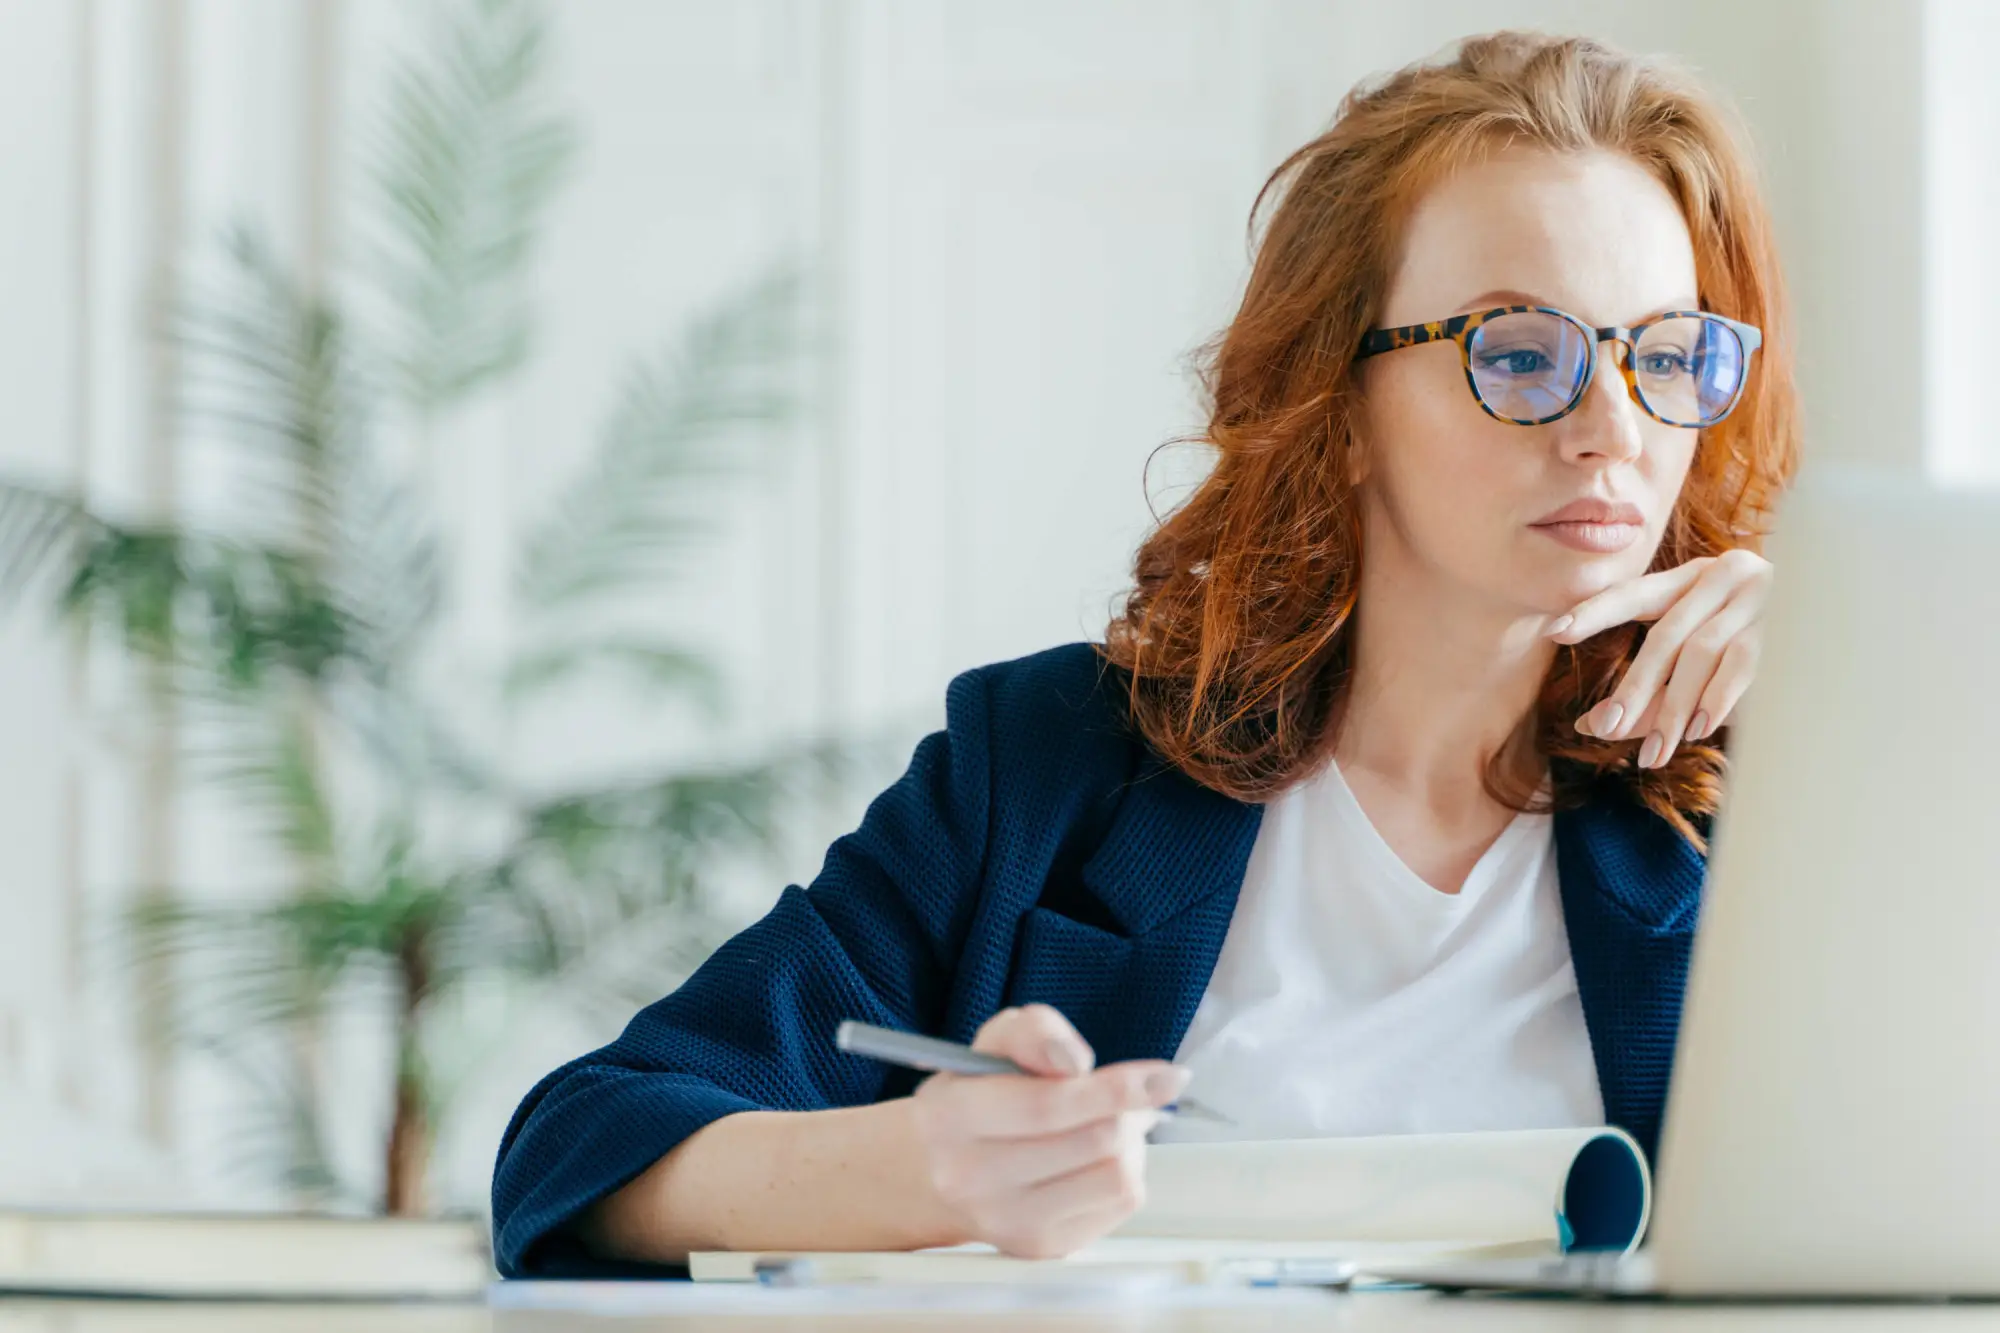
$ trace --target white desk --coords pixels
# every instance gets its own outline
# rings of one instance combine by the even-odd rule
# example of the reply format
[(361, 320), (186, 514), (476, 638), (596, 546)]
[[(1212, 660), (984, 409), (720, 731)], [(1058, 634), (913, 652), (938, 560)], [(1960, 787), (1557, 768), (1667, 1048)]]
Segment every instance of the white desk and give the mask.
[(1678, 1305), (1445, 1296), (1421, 1292), (1378, 1292), (1327, 1296), (1322, 1304), (1191, 1309), (1142, 1306), (1042, 1313), (975, 1314), (947, 1312), (604, 1316), (554, 1312), (490, 1311), (480, 1307), (211, 1305), (143, 1303), (0, 1301), (0, 1333), (612, 1333), (707, 1329), (770, 1333), (786, 1330), (948, 1330), (952, 1333), (1016, 1330), (1101, 1330), (1213, 1333), (1236, 1329), (1337, 1330), (1341, 1333), (1414, 1333), (1418, 1330), (1476, 1333), (1649, 1333), (1653, 1330), (1754, 1330), (1763, 1333), (1874, 1333), (1878, 1330), (1976, 1330), (2000, 1333), (2000, 1304), (1892, 1305)]

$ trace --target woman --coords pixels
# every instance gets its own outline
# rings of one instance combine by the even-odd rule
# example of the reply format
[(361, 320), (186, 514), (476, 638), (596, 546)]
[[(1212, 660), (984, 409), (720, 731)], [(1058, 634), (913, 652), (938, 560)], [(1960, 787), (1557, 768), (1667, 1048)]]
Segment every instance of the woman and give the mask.
[[(624, 1259), (672, 1263), (701, 1248), (903, 1248), (980, 1239), (1018, 1255), (1060, 1255), (1103, 1235), (1139, 1206), (1146, 1134), (1189, 1082), (1244, 1135), (1317, 1135), (1617, 1123), (1654, 1150), (1722, 762), (1719, 739), (1753, 672), (1769, 568), (1753, 548), (1796, 454), (1794, 395), (1769, 225), (1743, 154), (1710, 101), (1677, 78), (1588, 41), (1499, 33), (1348, 96), (1333, 127), (1282, 165), (1246, 297), (1208, 361), (1214, 472), (1139, 550), (1134, 589), (1101, 645), (1075, 644), (963, 673), (947, 690), (947, 720), (822, 867), (607, 1047), (557, 1070), (529, 1093), (503, 1140), (495, 1180), (496, 1251), (504, 1273), (543, 1273)], [(939, 1034), (1013, 1057), (1031, 1076), (918, 1078), (835, 1052), (830, 1034), (845, 1017)]]

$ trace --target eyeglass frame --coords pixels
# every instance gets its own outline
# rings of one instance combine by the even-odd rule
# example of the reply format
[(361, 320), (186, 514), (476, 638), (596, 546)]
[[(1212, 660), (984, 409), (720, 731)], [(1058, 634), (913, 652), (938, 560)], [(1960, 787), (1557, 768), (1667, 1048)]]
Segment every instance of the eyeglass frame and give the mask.
[[(1406, 347), (1444, 340), (1457, 342), (1468, 387), (1480, 408), (1497, 421), (1528, 427), (1552, 423), (1577, 410), (1595, 380), (1599, 344), (1608, 341), (1624, 345), (1626, 357), (1613, 359), (1627, 385), (1628, 394), (1650, 418), (1673, 427), (1699, 429), (1718, 424), (1734, 411), (1749, 383), (1749, 357), (1761, 347), (1762, 333), (1757, 327), (1713, 312), (1693, 310), (1668, 311), (1633, 326), (1592, 327), (1580, 318), (1551, 306), (1513, 305), (1454, 316), (1444, 320), (1369, 330), (1362, 338), (1355, 361)], [(1481, 395), (1471, 364), (1470, 337), (1480, 326), (1498, 317), (1521, 313), (1545, 313), (1562, 319), (1586, 334), (1588, 360), (1571, 401), (1552, 416), (1529, 420), (1504, 416), (1492, 408)], [(1723, 410), (1708, 421), (1676, 422), (1660, 415), (1647, 403), (1638, 385), (1634, 365), (1639, 337), (1649, 328), (1671, 319), (1691, 317), (1717, 321), (1733, 331), (1742, 345), (1745, 367), (1743, 378)]]

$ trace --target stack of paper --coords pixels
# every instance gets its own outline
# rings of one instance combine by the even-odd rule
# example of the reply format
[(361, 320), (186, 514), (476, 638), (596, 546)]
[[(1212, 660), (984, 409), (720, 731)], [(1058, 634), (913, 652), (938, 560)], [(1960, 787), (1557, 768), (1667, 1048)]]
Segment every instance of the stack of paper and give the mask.
[(494, 1277), (485, 1230), (476, 1219), (357, 1218), (299, 1214), (139, 1213), (0, 1210), (0, 1293), (244, 1299), (480, 1299)]

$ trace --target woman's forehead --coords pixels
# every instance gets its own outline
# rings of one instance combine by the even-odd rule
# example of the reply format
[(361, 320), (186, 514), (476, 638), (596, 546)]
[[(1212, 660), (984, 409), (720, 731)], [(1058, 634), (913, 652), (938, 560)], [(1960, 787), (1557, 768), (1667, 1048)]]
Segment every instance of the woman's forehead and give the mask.
[(1677, 203), (1662, 183), (1637, 161), (1604, 151), (1560, 154), (1538, 149), (1507, 149), (1464, 167), (1420, 195), (1409, 213), (1381, 324), (1416, 322), (1500, 304), (1544, 304), (1566, 309), (1598, 325), (1629, 324), (1664, 309), (1687, 308), (1697, 303), (1694, 249)]

